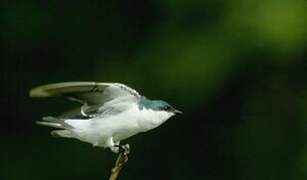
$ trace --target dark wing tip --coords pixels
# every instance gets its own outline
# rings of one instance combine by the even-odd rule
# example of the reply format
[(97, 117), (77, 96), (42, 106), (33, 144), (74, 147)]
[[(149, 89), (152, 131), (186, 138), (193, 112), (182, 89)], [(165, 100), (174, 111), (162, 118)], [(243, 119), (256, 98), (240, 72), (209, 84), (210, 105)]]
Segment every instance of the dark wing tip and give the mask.
[(32, 97), (46, 97), (51, 96), (51, 94), (45, 91), (44, 90), (43, 88), (39, 87), (35, 88), (34, 88), (29, 91), (29, 96)]
[(86, 88), (86, 86), (93, 85), (95, 85), (95, 82), (87, 82), (77, 81), (75, 82), (67, 82), (53, 83), (39, 86), (34, 88), (29, 91), (29, 96), (32, 97), (47, 97), (54, 96), (58, 95), (72, 92), (76, 92), (80, 91), (80, 88)]

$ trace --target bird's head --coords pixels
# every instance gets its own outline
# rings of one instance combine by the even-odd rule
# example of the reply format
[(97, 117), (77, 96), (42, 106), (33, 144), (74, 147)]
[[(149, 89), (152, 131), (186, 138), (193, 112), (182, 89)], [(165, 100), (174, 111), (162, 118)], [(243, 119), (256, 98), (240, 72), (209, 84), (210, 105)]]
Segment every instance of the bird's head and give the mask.
[(178, 110), (173, 107), (168, 103), (164, 101), (160, 100), (156, 100), (152, 102), (154, 103), (152, 104), (155, 104), (156, 108), (156, 110), (161, 111), (163, 111), (169, 113), (173, 113), (174, 115), (177, 114), (182, 114), (182, 112)]
[(171, 116), (175, 115), (176, 114), (182, 114), (182, 112), (176, 109), (166, 102), (161, 100), (154, 100), (142, 99), (140, 103), (141, 108), (144, 108), (156, 111), (165, 113), (170, 115)]

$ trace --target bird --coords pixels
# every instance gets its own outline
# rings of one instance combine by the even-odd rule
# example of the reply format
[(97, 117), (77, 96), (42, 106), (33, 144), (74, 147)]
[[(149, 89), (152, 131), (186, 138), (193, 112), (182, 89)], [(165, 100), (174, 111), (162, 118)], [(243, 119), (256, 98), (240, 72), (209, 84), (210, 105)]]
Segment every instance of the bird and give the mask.
[(29, 93), (30, 97), (40, 98), (49, 97), (64, 97), (72, 101), (80, 103), (79, 107), (73, 110), (69, 111), (57, 116), (45, 116), (36, 124), (56, 128), (50, 132), (53, 137), (67, 138), (71, 138), (79, 140), (83, 142), (89, 143), (96, 147), (108, 148), (115, 153), (119, 153), (122, 147), (120, 144), (121, 141), (137, 134), (149, 131), (156, 128), (165, 122), (171, 117), (182, 112), (176, 109), (168, 103), (162, 100), (151, 100), (141, 95), (135, 90), (121, 83), (98, 82), (78, 81), (72, 82), (64, 82), (42, 85), (31, 89)]

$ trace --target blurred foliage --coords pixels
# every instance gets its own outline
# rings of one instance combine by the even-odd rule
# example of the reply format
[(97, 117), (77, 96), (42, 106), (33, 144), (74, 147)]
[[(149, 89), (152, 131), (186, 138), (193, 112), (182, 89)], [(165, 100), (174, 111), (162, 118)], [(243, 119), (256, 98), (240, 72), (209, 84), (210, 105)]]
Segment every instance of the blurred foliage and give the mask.
[(307, 28), (307, 4), (305, 0), (269, 0), (265, 1), (223, 0), (214, 0), (106, 1), (30, 1), (1, 1), (0, 21), (1, 57), (0, 68), (2, 120), (0, 130), (1, 139), (0, 158), (0, 179), (8, 180), (31, 179), (107, 179), (115, 157), (110, 151), (93, 148), (89, 145), (73, 140), (51, 139), (48, 134), (50, 129), (35, 126), (34, 122), (44, 115), (56, 114), (77, 105), (60, 99), (36, 100), (28, 99), (28, 90), (34, 86), (46, 83), (77, 80), (113, 81), (125, 83), (150, 98), (166, 100), (186, 114), (174, 117), (161, 127), (153, 131), (130, 138), (126, 141), (132, 146), (132, 154), (128, 164), (121, 175), (121, 179), (206, 179), (210, 180), (227, 179), (258, 179), (299, 180), (307, 178), (306, 113), (307, 97), (306, 72)]

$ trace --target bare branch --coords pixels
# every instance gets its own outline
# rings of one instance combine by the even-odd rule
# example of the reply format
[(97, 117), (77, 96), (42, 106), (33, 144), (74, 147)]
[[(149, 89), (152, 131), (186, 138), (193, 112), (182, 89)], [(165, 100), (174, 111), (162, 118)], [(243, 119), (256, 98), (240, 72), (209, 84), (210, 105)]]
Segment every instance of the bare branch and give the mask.
[(114, 167), (112, 168), (111, 173), (109, 180), (116, 180), (120, 172), (124, 165), (128, 160), (128, 156), (130, 152), (130, 148), (129, 144), (125, 144), (127, 145), (122, 146), (123, 150), (124, 151), (120, 152), (118, 156)]

